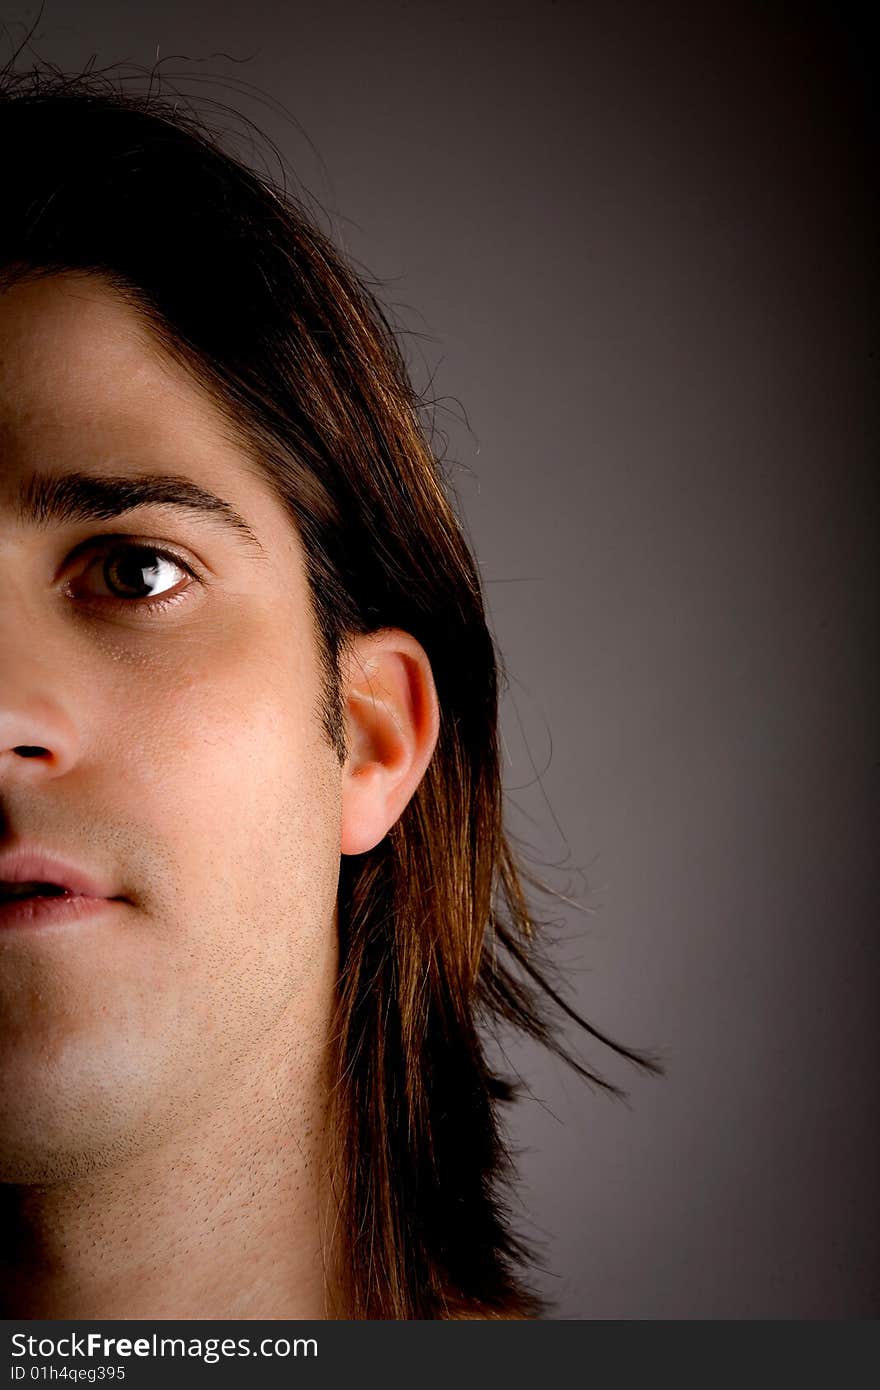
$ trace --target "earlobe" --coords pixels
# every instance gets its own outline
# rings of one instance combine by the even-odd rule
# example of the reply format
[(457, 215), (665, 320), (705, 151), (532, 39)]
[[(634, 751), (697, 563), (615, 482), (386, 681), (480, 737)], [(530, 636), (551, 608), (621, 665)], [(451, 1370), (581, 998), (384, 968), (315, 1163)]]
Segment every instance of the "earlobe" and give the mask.
[(344, 693), (349, 753), (343, 770), (341, 844), (342, 854), (361, 854), (379, 843), (404, 810), (427, 769), (439, 735), (439, 705), (430, 664), (424, 649), (411, 635), (398, 629), (385, 629), (354, 640), (346, 656)]

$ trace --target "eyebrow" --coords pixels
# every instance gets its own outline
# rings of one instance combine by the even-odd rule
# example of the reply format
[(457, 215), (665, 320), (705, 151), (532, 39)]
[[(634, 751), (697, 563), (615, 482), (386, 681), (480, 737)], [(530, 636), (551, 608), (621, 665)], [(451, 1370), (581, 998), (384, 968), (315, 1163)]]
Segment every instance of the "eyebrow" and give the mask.
[(62, 474), (34, 473), (20, 488), (16, 509), (19, 521), (39, 527), (60, 526), (83, 522), (109, 520), (142, 506), (174, 506), (185, 509), (232, 530), (249, 546), (265, 556), (265, 549), (250, 526), (231, 504), (185, 477), (165, 474), (94, 474), (74, 471)]

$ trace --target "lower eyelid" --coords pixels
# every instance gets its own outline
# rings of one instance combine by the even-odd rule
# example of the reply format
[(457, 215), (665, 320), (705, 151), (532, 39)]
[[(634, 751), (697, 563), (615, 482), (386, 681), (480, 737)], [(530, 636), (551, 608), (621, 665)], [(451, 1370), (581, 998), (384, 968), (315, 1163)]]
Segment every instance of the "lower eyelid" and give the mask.
[[(146, 619), (157, 618), (167, 609), (185, 604), (189, 601), (189, 595), (192, 585), (188, 584), (185, 588), (162, 594), (153, 599), (139, 599), (126, 600), (109, 597), (102, 597), (90, 601), (93, 605), (116, 610), (120, 615), (142, 617)], [(88, 605), (89, 600), (82, 600), (84, 604)]]

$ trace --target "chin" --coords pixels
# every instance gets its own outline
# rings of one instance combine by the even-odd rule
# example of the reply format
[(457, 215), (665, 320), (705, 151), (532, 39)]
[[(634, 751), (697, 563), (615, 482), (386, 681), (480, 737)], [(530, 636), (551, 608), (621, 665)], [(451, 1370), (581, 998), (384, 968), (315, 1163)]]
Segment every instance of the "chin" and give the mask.
[(149, 1136), (132, 1128), (132, 1118), (121, 1113), (113, 1118), (108, 1113), (106, 1099), (90, 1125), (87, 1106), (77, 1107), (74, 1101), (62, 1110), (55, 1103), (40, 1106), (32, 1091), (27, 1098), (27, 1110), (17, 1103), (10, 1105), (0, 1098), (0, 1184), (48, 1185), (90, 1178), (129, 1161), (138, 1153), (151, 1146)]
[(5, 1131), (0, 1146), (0, 1183), (8, 1185), (52, 1185), (84, 1178), (102, 1171), (114, 1161), (109, 1153), (97, 1150), (92, 1146), (59, 1143), (55, 1145), (47, 1143), (45, 1137), (28, 1136), (16, 1144)]
[(4, 1142), (0, 1152), (0, 1183), (6, 1186), (50, 1186), (82, 1178), (92, 1171), (86, 1155), (81, 1153), (29, 1149), (24, 1145), (16, 1149)]

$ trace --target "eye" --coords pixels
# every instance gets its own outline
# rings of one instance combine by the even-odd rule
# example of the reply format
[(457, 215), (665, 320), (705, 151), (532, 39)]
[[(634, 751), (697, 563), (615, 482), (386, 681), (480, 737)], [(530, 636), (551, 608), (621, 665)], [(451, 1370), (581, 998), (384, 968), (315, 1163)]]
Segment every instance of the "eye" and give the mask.
[[(126, 542), (102, 548), (85, 567), (76, 581), (66, 586), (69, 593), (79, 601), (109, 603), (118, 606), (155, 610), (182, 601), (190, 585), (174, 593), (175, 584), (179, 585), (181, 573), (198, 583), (202, 582), (195, 570), (180, 557), (170, 552), (146, 543)], [(80, 593), (87, 576), (93, 576), (92, 583), (86, 585), (86, 594)]]

